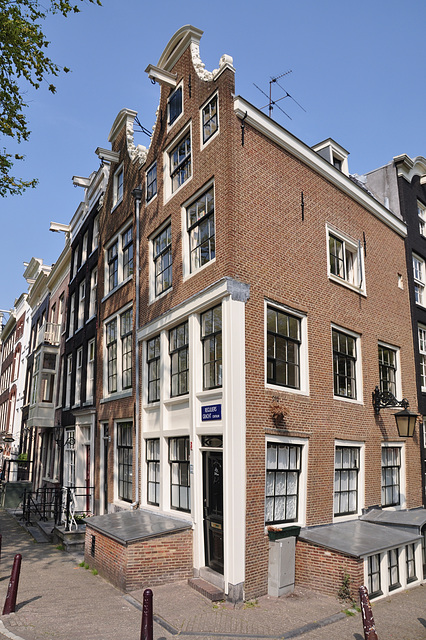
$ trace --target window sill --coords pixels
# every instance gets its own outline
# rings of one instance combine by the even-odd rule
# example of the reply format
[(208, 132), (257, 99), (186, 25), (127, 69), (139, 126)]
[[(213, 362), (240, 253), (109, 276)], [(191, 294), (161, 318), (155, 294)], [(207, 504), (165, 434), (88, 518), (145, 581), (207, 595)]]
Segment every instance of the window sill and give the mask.
[(189, 271), (189, 264), (188, 266), (187, 264), (185, 269), (186, 273), (184, 273), (183, 280), (184, 282), (188, 280), (208, 267), (216, 262), (216, 256), (212, 259), (200, 267), (193, 271)]
[(116, 202), (113, 206), (111, 210), (111, 213), (113, 213), (123, 201), (123, 196), (121, 199)]
[(174, 396), (164, 400), (164, 405), (165, 405), (188, 404), (189, 402), (189, 391), (188, 393), (180, 395), (181, 396)]
[(102, 298), (101, 303), (104, 303), (107, 299), (113, 295), (124, 286), (129, 282), (132, 281), (133, 275), (131, 275), (120, 283), (113, 289), (110, 291)]
[[(192, 181), (192, 174), (189, 178), (174, 191), (170, 192), (165, 195), (164, 204), (166, 204), (178, 193), (188, 184)], [(171, 189), (171, 180), (170, 176), (167, 176), (167, 180), (170, 187)]]
[(153, 202), (157, 199), (158, 193), (159, 192), (155, 193), (149, 200), (146, 200), (146, 206), (150, 205)]
[(299, 395), (309, 396), (309, 390), (305, 388), (296, 389), (291, 387), (283, 386), (275, 384), (269, 382), (265, 382), (265, 388), (280, 392), (290, 393), (294, 394)]
[(119, 392), (114, 393), (110, 395), (104, 397), (99, 400), (101, 404), (132, 396), (133, 395), (133, 391), (131, 388), (130, 390)]
[(362, 405), (364, 404), (362, 400), (358, 399), (349, 398), (344, 396), (341, 396), (333, 395), (333, 400), (335, 400), (357, 405)]
[(364, 287), (361, 287), (361, 288), (356, 285), (354, 285), (347, 281), (334, 275), (329, 273), (328, 276), (329, 280), (344, 287), (353, 291), (363, 296), (363, 297), (367, 297), (366, 292)]
[(148, 305), (152, 305), (153, 304), (159, 300), (163, 298), (168, 294), (173, 291), (173, 285), (166, 290), (162, 292), (162, 293), (155, 296), (150, 295), (150, 297)]
[(343, 515), (333, 515), (333, 523), (346, 522), (344, 521), (358, 520), (361, 515), (361, 510), (359, 513)]

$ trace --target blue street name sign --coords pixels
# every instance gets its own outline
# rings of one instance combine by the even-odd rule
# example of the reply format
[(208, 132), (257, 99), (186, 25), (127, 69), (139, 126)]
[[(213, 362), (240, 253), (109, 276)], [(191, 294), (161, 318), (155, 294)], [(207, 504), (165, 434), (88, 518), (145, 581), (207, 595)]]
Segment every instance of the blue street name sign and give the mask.
[(215, 420), (221, 420), (221, 404), (216, 405), (202, 406), (202, 422), (206, 421)]

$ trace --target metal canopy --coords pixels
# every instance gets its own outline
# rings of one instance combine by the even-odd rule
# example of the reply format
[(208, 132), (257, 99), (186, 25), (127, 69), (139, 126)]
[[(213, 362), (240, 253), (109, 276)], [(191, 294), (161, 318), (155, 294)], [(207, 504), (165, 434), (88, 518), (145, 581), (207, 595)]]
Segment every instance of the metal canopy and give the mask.
[(416, 542), (421, 536), (416, 532), (408, 532), (398, 527), (375, 524), (359, 520), (302, 529), (299, 536), (300, 540), (354, 557), (359, 558), (381, 552), (388, 549)]
[(426, 523), (426, 509), (422, 508), (406, 510), (393, 510), (373, 509), (361, 516), (360, 520), (380, 524), (386, 524), (403, 527), (418, 527), (419, 531)]
[(113, 539), (124, 546), (148, 538), (175, 532), (187, 529), (192, 529), (192, 523), (189, 522), (143, 510), (133, 510), (131, 511), (124, 511), (92, 517), (86, 521), (87, 526), (108, 537)]

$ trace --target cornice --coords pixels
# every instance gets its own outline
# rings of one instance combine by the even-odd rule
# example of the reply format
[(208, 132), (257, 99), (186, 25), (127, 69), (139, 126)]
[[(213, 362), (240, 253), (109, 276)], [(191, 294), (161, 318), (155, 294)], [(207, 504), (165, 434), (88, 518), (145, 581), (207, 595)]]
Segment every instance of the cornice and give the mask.
[(127, 148), (129, 157), (132, 163), (139, 162), (140, 167), (144, 164), (149, 150), (144, 146), (134, 144), (134, 121), (137, 115), (136, 111), (130, 109), (124, 108), (119, 113), (115, 119), (108, 138), (108, 141), (113, 144), (122, 128), (125, 127)]
[(248, 102), (237, 95), (234, 100), (234, 110), (238, 118), (243, 119), (245, 123), (254, 128), (298, 159), (366, 209), (373, 215), (401, 236), (405, 237), (407, 233), (405, 223), (387, 209), (349, 178), (319, 155), (304, 143)]
[(420, 184), (426, 184), (426, 159), (422, 156), (418, 156), (412, 160), (407, 154), (400, 154), (402, 155), (395, 156), (393, 160), (395, 165), (398, 177), (403, 177), (410, 183), (415, 176), (420, 176)]

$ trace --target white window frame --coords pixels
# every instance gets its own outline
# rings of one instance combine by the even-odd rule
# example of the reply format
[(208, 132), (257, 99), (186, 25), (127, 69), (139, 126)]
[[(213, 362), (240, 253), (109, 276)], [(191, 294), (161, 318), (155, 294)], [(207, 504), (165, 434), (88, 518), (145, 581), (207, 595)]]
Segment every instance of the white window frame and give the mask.
[[(174, 196), (192, 180), (193, 176), (193, 146), (194, 142), (193, 140), (192, 123), (190, 122), (168, 146), (163, 154), (163, 169), (164, 173), (163, 177), (164, 195), (164, 203)], [(171, 163), (171, 154), (175, 149), (189, 134), (191, 149), (190, 155), (191, 173), (187, 179), (179, 186), (174, 191), (172, 188)]]
[[(406, 461), (405, 444), (401, 442), (392, 442), (382, 442), (381, 449), (382, 454), (382, 449), (389, 448), (399, 448), (400, 452), (399, 483), (399, 494), (400, 500), (399, 505), (389, 506), (382, 505), (382, 509), (389, 511), (401, 510), (406, 508)], [(381, 473), (382, 471), (382, 463), (381, 465)]]
[[(332, 509), (333, 517), (333, 522), (340, 522), (357, 519), (361, 516), (365, 503), (365, 443), (358, 441), (348, 441), (336, 439), (334, 443), (334, 453), (333, 476), (333, 505)], [(357, 478), (358, 487), (357, 488), (357, 509), (356, 513), (339, 515), (334, 515), (334, 476), (336, 461), (336, 447), (359, 448), (359, 470)]]
[[(119, 397), (125, 397), (131, 395), (133, 386), (125, 389), (123, 387), (122, 364), (123, 366), (122, 347), (121, 322), (121, 316), (132, 308), (132, 302), (104, 320), (103, 327), (103, 336), (104, 334), (103, 347), (104, 352), (103, 357), (103, 399), (113, 399)], [(117, 378), (116, 391), (109, 392), (108, 387), (108, 362), (107, 339), (107, 325), (116, 319), (116, 329), (117, 333), (116, 340), (116, 362)], [(132, 354), (132, 367), (134, 363), (134, 354)], [(134, 329), (134, 317), (133, 321), (132, 332)]]
[(72, 353), (66, 357), (66, 389), (65, 408), (70, 408), (71, 404), (71, 392), (72, 370)]
[[(167, 128), (168, 132), (183, 116), (184, 112), (184, 98), (183, 81), (181, 81), (173, 90), (168, 98), (167, 103)], [(181, 111), (171, 123), (170, 121), (170, 102), (172, 98), (180, 89), (181, 93)]]
[[(158, 168), (157, 161), (154, 161), (147, 170), (145, 174), (145, 178), (146, 190), (145, 194), (146, 202), (149, 203), (153, 201), (157, 197), (158, 191)], [(156, 172), (155, 183), (155, 192), (148, 199), (148, 176), (154, 169), (154, 167)], [(153, 184), (154, 181), (150, 183)]]
[(426, 297), (425, 286), (426, 282), (425, 277), (425, 260), (418, 255), (414, 253), (412, 255), (413, 270), (415, 301), (419, 306), (426, 306), (426, 302), (425, 295)]
[[(304, 395), (309, 395), (309, 372), (307, 315), (293, 308), (265, 299), (264, 304), (264, 377), (265, 387), (282, 392)], [(268, 334), (267, 321), (267, 314), (268, 306), (276, 310), (295, 317), (299, 320), (300, 324), (299, 370), (299, 388), (295, 388), (275, 384), (268, 382), (267, 371), (267, 338)]]
[(77, 330), (81, 329), (84, 324), (85, 303), (86, 295), (86, 282), (84, 279), (79, 286), (79, 298), (78, 315)]
[(68, 335), (69, 337), (74, 335), (75, 319), (75, 294), (74, 292), (71, 296), (70, 301), (70, 309), (69, 328)]
[[(124, 187), (124, 168), (122, 163), (117, 169), (114, 174), (113, 181), (113, 209), (119, 205), (123, 201)], [(121, 180), (119, 179), (121, 175)]]
[[(127, 424), (131, 425), (132, 445), (132, 450), (135, 444), (133, 434), (133, 421), (132, 417), (127, 419), (122, 419), (115, 421), (114, 426), (114, 497), (114, 503), (120, 505), (128, 509), (131, 502), (131, 500), (124, 500), (119, 497), (119, 458), (118, 435), (118, 425)], [(133, 490), (135, 479), (135, 471), (133, 461), (133, 453), (132, 456), (132, 484), (131, 489), (133, 494)]]
[(83, 346), (76, 350), (76, 370), (75, 383), (74, 406), (79, 406), (81, 402), (81, 383), (82, 377), (83, 355)]
[[(219, 110), (219, 95), (217, 90), (213, 95), (208, 98), (205, 102), (200, 109), (200, 147), (202, 148), (207, 146), (218, 134), (220, 129)], [(217, 127), (215, 131), (204, 141), (204, 111), (210, 104), (216, 98), (216, 109)]]
[(421, 391), (426, 393), (426, 326), (418, 322), (418, 341), (419, 353), (420, 357), (419, 359), (420, 369), (420, 373)]
[[(133, 274), (130, 274), (125, 280), (123, 276), (123, 258), (124, 254), (123, 249), (123, 236), (129, 229), (132, 225), (132, 222), (127, 222), (109, 241), (104, 250), (104, 300), (107, 296), (111, 295), (122, 286), (133, 278)], [(109, 273), (108, 250), (118, 241), (117, 258), (117, 285), (110, 290), (109, 287)], [(132, 241), (133, 245), (133, 260), (135, 254), (134, 237)]]
[(97, 284), (98, 268), (96, 267), (91, 271), (90, 286), (90, 293), (89, 308), (89, 312), (88, 317), (91, 318), (96, 315), (97, 307)]
[[(355, 240), (331, 225), (326, 224), (327, 250), (327, 254), (328, 276), (331, 281), (338, 283), (366, 296), (366, 291), (364, 255), (364, 251), (360, 241)], [(342, 260), (344, 267), (344, 275), (340, 276), (332, 272), (332, 268), (330, 256), (330, 235), (342, 242), (343, 251)], [(349, 261), (348, 256), (352, 256), (352, 265), (348, 265)]]
[[(164, 290), (160, 293), (156, 295), (156, 279), (154, 255), (154, 244), (156, 239), (167, 227), (171, 226), (171, 218), (168, 218), (149, 238), (149, 298), (151, 302), (162, 297), (173, 290), (173, 280), (171, 286)], [(172, 279), (173, 277), (173, 264), (171, 264), (172, 272)], [(172, 255), (172, 261), (173, 259), (173, 253)], [(172, 247), (172, 242), (170, 246)]]
[(99, 215), (100, 214), (96, 215), (93, 222), (92, 241), (92, 252), (98, 247), (99, 243)]
[[(331, 326), (331, 347), (332, 369), (332, 379), (333, 399), (345, 402), (360, 404), (363, 404), (363, 389), (362, 366), (361, 337), (360, 335), (348, 329), (332, 323)], [(333, 329), (341, 333), (346, 334), (355, 340), (356, 355), (355, 366), (356, 397), (352, 398), (334, 394), (334, 362), (333, 339)]]
[[(394, 345), (382, 341), (378, 341), (378, 346), (380, 346), (394, 351), (395, 355), (395, 387), (396, 391), (395, 396), (397, 398), (401, 398), (402, 396), (401, 366), (400, 353), (400, 348)], [(380, 379), (380, 373), (379, 376)]]
[(419, 223), (419, 233), (424, 237), (426, 237), (426, 205), (425, 205), (418, 200), (417, 201), (417, 208)]
[(95, 365), (96, 351), (95, 338), (94, 338), (88, 342), (87, 360), (86, 389), (86, 403), (92, 403), (94, 395), (95, 371)]
[(217, 245), (216, 241), (217, 237), (216, 220), (216, 207), (213, 212), (215, 227), (215, 257), (197, 268), (191, 270), (190, 241), (190, 234), (188, 228), (188, 223), (187, 219), (188, 215), (188, 208), (204, 194), (213, 187), (214, 203), (216, 203), (216, 196), (214, 179), (211, 179), (200, 189), (187, 200), (183, 203), (181, 211), (182, 246), (182, 254), (183, 276), (184, 280), (188, 278), (215, 263), (217, 251)]
[[(285, 527), (290, 525), (295, 526), (305, 526), (306, 519), (307, 490), (309, 439), (289, 437), (266, 435), (265, 440), (265, 507), (264, 512), (266, 517), (266, 481), (267, 459), (267, 443), (287, 445), (292, 445), (301, 447), (301, 457), (298, 494), (298, 517), (296, 521), (277, 523), (272, 526), (277, 527)], [(267, 525), (265, 525), (265, 531), (267, 531)]]
[(88, 241), (88, 231), (86, 231), (83, 237), (82, 244), (82, 250), (81, 265), (85, 263), (87, 259)]

